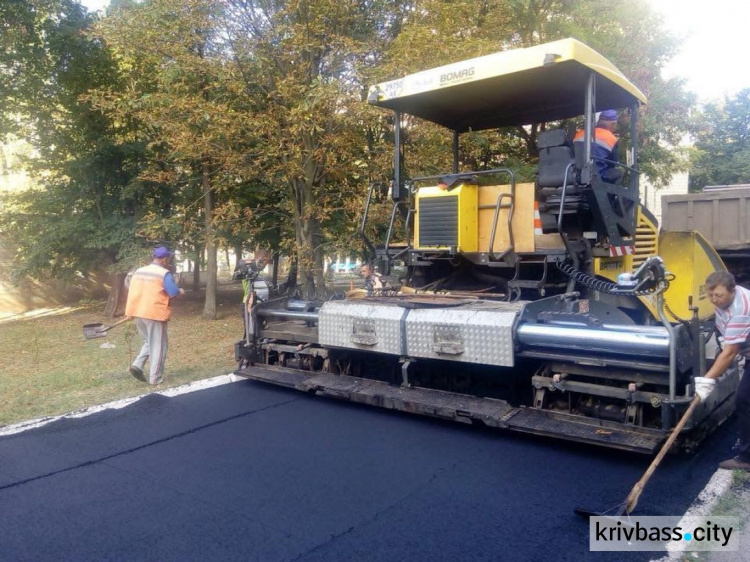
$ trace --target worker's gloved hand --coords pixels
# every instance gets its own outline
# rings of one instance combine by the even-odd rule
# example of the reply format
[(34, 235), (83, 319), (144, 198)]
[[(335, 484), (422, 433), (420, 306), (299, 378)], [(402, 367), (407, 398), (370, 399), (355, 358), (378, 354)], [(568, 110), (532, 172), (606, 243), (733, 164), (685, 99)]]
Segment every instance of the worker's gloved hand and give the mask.
[(700, 377), (694, 377), (695, 387), (695, 394), (700, 395), (701, 401), (705, 401), (715, 388), (716, 384), (716, 380), (712, 378)]

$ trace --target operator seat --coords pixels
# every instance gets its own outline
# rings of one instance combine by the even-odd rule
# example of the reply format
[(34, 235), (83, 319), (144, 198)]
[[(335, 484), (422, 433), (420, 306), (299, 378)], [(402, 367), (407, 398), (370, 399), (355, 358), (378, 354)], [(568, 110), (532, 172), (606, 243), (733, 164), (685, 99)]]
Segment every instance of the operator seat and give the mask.
[(560, 213), (560, 205), (565, 187), (565, 202), (562, 210), (563, 214), (575, 214), (580, 210), (583, 202), (579, 190), (578, 172), (573, 145), (563, 129), (552, 129), (538, 133), (537, 145), (539, 154), (539, 165), (537, 181), (537, 191), (542, 223), (545, 230), (555, 227), (557, 221), (554, 217)]
[[(539, 154), (538, 183), (538, 188), (559, 188), (564, 185), (571, 186), (576, 184), (576, 170), (574, 149), (563, 129), (553, 129), (538, 133), (537, 146)], [(567, 169), (567, 182), (565, 182)]]

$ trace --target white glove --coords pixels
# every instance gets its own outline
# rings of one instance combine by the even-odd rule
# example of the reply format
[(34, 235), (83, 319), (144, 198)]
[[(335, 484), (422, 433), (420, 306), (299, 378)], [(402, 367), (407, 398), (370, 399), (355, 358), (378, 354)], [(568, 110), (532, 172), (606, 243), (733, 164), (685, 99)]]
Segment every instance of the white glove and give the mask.
[(712, 378), (700, 377), (694, 377), (695, 388), (695, 392), (701, 399), (701, 401), (705, 401), (715, 388), (716, 384), (716, 380)]

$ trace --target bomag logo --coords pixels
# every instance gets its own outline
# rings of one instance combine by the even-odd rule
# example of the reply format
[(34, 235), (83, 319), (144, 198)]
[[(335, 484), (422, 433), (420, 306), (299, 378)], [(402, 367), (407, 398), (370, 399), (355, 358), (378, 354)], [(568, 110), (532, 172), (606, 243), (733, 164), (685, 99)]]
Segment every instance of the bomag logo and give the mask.
[(469, 68), (463, 69), (458, 71), (448, 72), (440, 75), (440, 85), (445, 84), (450, 82), (459, 81), (465, 80), (473, 77), (475, 72), (474, 66)]
[(601, 262), (600, 267), (600, 271), (606, 271), (617, 270), (622, 269), (623, 265), (623, 260), (616, 260), (614, 261), (605, 261)]

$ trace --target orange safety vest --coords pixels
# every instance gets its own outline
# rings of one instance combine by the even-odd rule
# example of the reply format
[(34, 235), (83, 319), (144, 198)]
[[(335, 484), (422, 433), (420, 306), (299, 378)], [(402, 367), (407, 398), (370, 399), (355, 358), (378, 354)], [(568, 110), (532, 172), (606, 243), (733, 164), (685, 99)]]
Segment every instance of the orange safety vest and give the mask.
[(159, 265), (153, 263), (136, 270), (131, 279), (126, 306), (126, 315), (130, 316), (159, 321), (167, 321), (171, 318), (170, 298), (164, 289), (164, 279), (169, 270)]
[[(618, 141), (617, 137), (609, 130), (599, 127), (595, 127), (593, 134), (595, 144), (611, 153), (615, 145)], [(583, 141), (584, 134), (584, 130), (579, 130), (574, 137), (574, 142), (578, 142)]]

